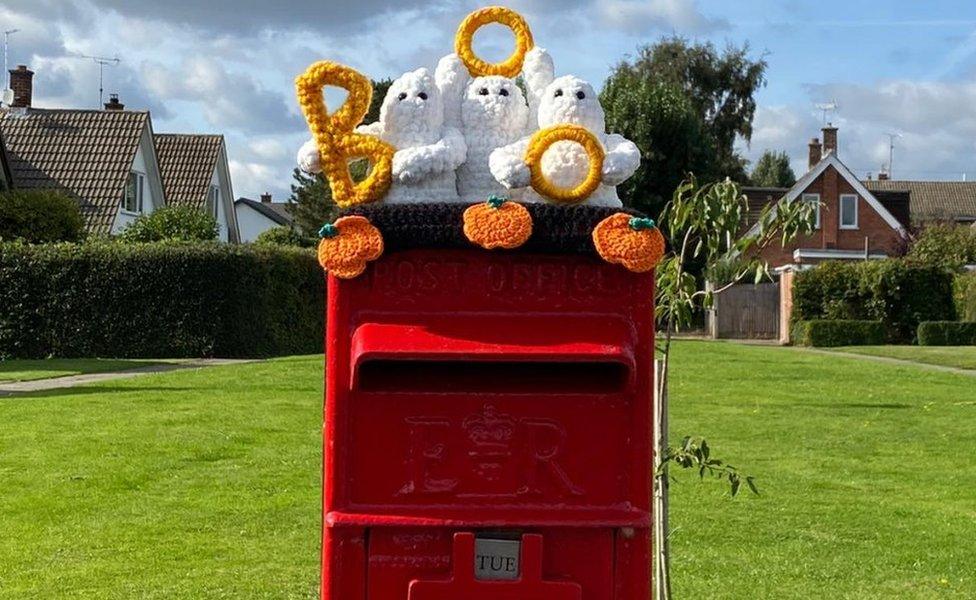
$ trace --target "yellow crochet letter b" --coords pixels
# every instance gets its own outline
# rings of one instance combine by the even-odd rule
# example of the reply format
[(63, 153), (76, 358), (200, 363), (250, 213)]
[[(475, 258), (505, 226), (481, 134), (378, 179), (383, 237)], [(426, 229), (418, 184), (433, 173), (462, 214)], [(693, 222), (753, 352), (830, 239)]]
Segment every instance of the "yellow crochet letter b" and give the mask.
[[(322, 168), (328, 179), (334, 200), (341, 208), (380, 200), (387, 192), (391, 183), (393, 147), (376, 137), (354, 133), (354, 129), (367, 113), (372, 95), (372, 86), (368, 78), (347, 66), (327, 61), (321, 61), (310, 66), (307, 71), (295, 80), (298, 100), (319, 150)], [(325, 103), (323, 88), (329, 84), (348, 91), (347, 100), (330, 116)], [(358, 184), (353, 181), (349, 171), (349, 160), (365, 158), (372, 164), (368, 176)]]
[[(555, 201), (565, 203), (576, 203), (581, 202), (594, 192), (600, 185), (605, 154), (601, 143), (590, 131), (581, 126), (569, 124), (559, 124), (537, 131), (532, 135), (525, 157), (525, 162), (529, 167), (531, 175), (531, 186), (538, 194)], [(580, 184), (573, 188), (563, 188), (557, 187), (545, 177), (542, 167), (542, 158), (547, 149), (553, 144), (560, 141), (569, 141), (581, 144), (589, 157), (587, 177)]]

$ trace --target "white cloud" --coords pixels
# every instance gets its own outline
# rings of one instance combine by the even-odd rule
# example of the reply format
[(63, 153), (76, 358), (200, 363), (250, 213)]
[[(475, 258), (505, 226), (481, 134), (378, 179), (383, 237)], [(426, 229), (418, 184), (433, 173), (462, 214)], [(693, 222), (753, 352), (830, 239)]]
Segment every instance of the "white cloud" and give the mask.
[(759, 105), (753, 123), (753, 133), (751, 143), (747, 146), (740, 143), (740, 150), (753, 164), (765, 150), (784, 151), (790, 156), (792, 169), (799, 176), (807, 171), (808, 151), (808, 143), (811, 138), (819, 135), (820, 124), (811, 112), (804, 112), (788, 106), (769, 106)]
[(248, 145), (249, 150), (256, 156), (263, 159), (272, 160), (278, 160), (295, 155), (284, 144), (281, 140), (273, 137), (254, 140)]
[(275, 191), (268, 187), (269, 182), (276, 181), (277, 175), (268, 164), (235, 160), (230, 160), (229, 166), (236, 195), (245, 195), (256, 196), (265, 191)]
[(215, 128), (232, 128), (249, 133), (283, 133), (294, 132), (303, 126), (297, 111), (291, 108), (283, 94), (267, 90), (246, 73), (227, 70), (223, 64), (206, 57), (197, 56), (186, 59), (177, 69), (157, 63), (147, 63), (143, 68), (144, 80), (149, 89), (160, 97), (193, 102), (198, 105), (208, 123)]
[(751, 160), (757, 159), (765, 149), (786, 150), (797, 175), (805, 173), (807, 165), (807, 144), (811, 138), (820, 136), (821, 116), (814, 108), (814, 102), (821, 98), (836, 98), (840, 108), (831, 118), (839, 130), (839, 156), (858, 176), (875, 175), (889, 161), (889, 145), (887, 133), (896, 133), (893, 167), (893, 177), (908, 179), (960, 179), (965, 175), (972, 178), (976, 173), (976, 83), (966, 81), (952, 83), (899, 80), (859, 84), (838, 83), (808, 86), (809, 108), (790, 106), (760, 106), (756, 114), (752, 144), (742, 152)]

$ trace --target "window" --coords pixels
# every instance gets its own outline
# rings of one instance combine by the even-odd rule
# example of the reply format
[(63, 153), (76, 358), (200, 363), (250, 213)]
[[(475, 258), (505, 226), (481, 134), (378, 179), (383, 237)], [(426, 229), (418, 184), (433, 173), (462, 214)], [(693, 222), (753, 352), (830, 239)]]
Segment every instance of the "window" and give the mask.
[(815, 206), (815, 219), (814, 223), (816, 229), (820, 229), (821, 225), (820, 195), (815, 193), (804, 193), (802, 196), (802, 201), (810, 203)]
[(853, 194), (844, 194), (840, 196), (840, 229), (858, 229), (858, 196)]
[(219, 210), (220, 194), (219, 187), (212, 185), (209, 190), (208, 195), (208, 202), (210, 207), (211, 215), (217, 220), (219, 216)]
[(139, 213), (143, 212), (143, 200), (144, 178), (142, 174), (134, 172), (130, 172), (126, 184), (122, 201), (122, 210), (133, 213)]

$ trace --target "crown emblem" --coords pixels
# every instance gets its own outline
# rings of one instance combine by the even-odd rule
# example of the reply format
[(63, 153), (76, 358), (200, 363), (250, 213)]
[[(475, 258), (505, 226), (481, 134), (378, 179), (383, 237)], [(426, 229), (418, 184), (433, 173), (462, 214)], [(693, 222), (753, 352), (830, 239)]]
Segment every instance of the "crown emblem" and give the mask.
[(510, 415), (499, 413), (494, 406), (486, 405), (481, 411), (471, 415), (463, 421), (463, 426), (471, 443), (468, 454), (474, 465), (475, 472), (487, 481), (497, 481), (500, 477), (511, 457), (511, 444), (516, 428), (516, 422)]
[(508, 448), (514, 434), (516, 423), (508, 414), (500, 414), (494, 406), (486, 405), (481, 412), (470, 415), (463, 422), (463, 426), (470, 440), (475, 447), (487, 450), (494, 447), (500, 450)]

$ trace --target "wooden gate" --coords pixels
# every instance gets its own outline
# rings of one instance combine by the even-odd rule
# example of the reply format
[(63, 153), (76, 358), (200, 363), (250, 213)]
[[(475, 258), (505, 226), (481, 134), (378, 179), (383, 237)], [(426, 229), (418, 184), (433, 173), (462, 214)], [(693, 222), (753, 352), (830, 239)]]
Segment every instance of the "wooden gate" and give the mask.
[(759, 339), (777, 339), (779, 335), (780, 287), (778, 283), (762, 283), (757, 285), (747, 284), (736, 285), (716, 295), (713, 306), (708, 315), (708, 330), (712, 338)]

